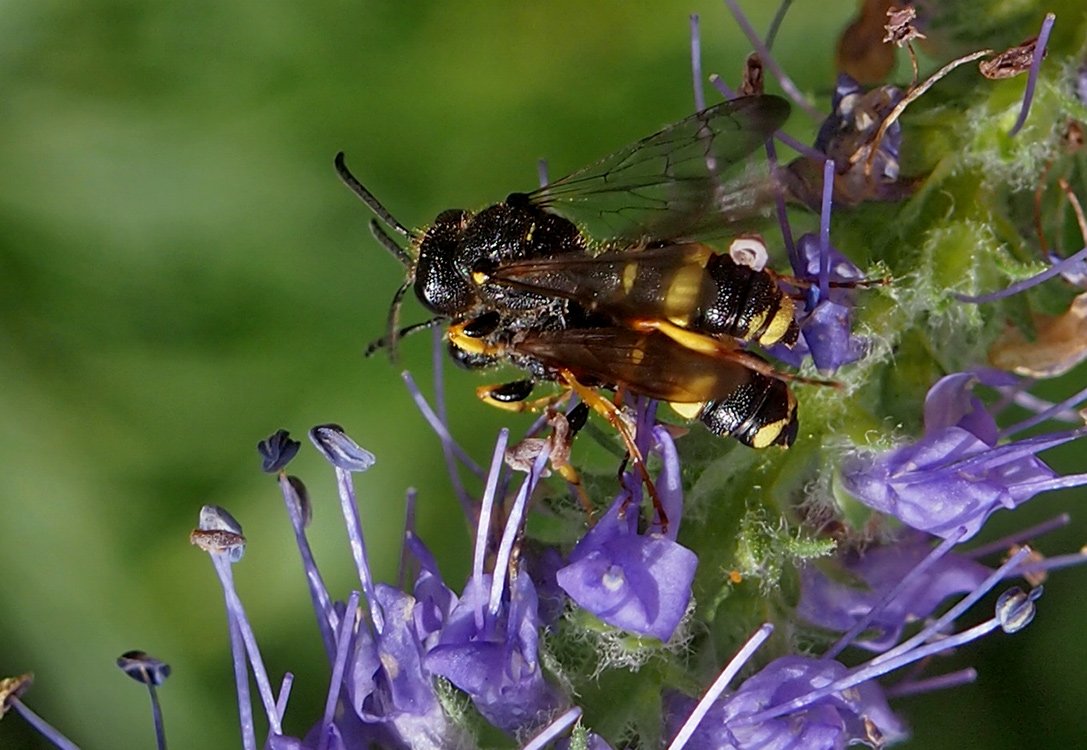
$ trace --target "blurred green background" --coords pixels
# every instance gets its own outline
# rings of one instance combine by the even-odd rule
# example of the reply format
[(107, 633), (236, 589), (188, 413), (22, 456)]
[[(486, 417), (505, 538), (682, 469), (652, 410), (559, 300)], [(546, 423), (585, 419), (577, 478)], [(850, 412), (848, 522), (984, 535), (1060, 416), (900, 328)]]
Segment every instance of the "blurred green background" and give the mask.
[[(255, 442), (282, 426), (301, 439), (311, 425), (334, 420), (377, 455), (378, 465), (358, 481), (370, 552), (379, 577), (394, 578), (406, 487), (419, 488), (418, 526), (454, 583), (464, 579), (468, 551), (436, 440), (412, 406), (397, 372), (407, 366), (430, 390), (429, 338), (424, 334), (403, 344), (401, 365), (361, 357), (365, 344), (382, 332), (388, 302), (404, 273), (367, 235), (368, 211), (338, 183), (330, 162), (341, 148), (355, 172), (406, 225), (423, 225), (445, 207), (475, 208), (535, 184), (539, 156), (558, 176), (692, 111), (687, 14), (702, 14), (705, 69), (734, 81), (748, 48), (721, 4), (712, 2), (374, 3), (42, 1), (4, 4), (0, 29), (0, 463), (0, 673), (36, 672), (28, 703), (87, 749), (152, 746), (145, 694), (112, 666), (120, 652), (140, 647), (172, 663), (175, 673), (162, 692), (168, 734), (173, 748), (239, 746), (221, 594), (209, 563), (186, 539), (204, 502), (227, 506), (244, 524), (250, 547), (235, 575), (274, 679), (291, 669), (297, 677), (286, 729), (300, 734), (319, 714), (328, 675), (291, 536), (274, 481), (260, 472)], [(1036, 624), (1015, 638), (994, 637), (958, 658), (982, 670), (978, 686), (898, 703), (916, 731), (915, 747), (1067, 747), (1084, 737), (1086, 570), (1073, 570), (1051, 580)], [(805, 90), (826, 92), (832, 80), (832, 42), (855, 8), (852, 0), (796, 3), (777, 40), (779, 57)], [(331, 591), (342, 598), (352, 585), (352, 568), (335, 504), (333, 477), (307, 443), (292, 469), (307, 481), (317, 510), (311, 533)], [(498, 425), (518, 422), (474, 401), (475, 376), (450, 374), (453, 432), (483, 461)], [(44, 747), (13, 715), (0, 725), (0, 748)], [(1047, 539), (1046, 550), (1076, 549), (1084, 537), (1084, 522)], [(1035, 517), (1048, 516), (1077, 502), (1070, 493), (1036, 500)], [(755, 26), (765, 30), (772, 8), (748, 2)], [(406, 322), (426, 317), (414, 300), (405, 309)], [(993, 525), (1020, 528), (1028, 512)]]

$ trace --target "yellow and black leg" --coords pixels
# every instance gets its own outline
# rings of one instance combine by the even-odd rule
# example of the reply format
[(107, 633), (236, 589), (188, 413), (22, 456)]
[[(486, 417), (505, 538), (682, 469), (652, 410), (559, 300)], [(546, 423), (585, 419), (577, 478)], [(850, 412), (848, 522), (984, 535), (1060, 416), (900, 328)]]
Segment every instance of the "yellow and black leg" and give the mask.
[[(856, 279), (830, 280), (828, 285), (832, 288), (868, 288), (878, 286), (889, 286), (893, 280), (889, 275), (875, 278), (864, 277)], [(818, 278), (800, 277), (778, 273), (768, 268), (764, 271), (772, 276), (777, 283), (791, 286), (801, 289), (807, 289), (818, 285)], [(791, 295), (794, 298), (803, 298), (803, 295)]]
[[(594, 519), (595, 513), (592, 503), (583, 484), (579, 473), (564, 457), (561, 461), (552, 460), (552, 465), (574, 490), (591, 523)], [(589, 412), (588, 406), (582, 400), (565, 415), (567, 429), (564, 439), (567, 447), (567, 451), (575, 436), (586, 423)], [(555, 439), (560, 435), (556, 434)]]
[(685, 348), (710, 356), (721, 357), (741, 364), (749, 369), (769, 377), (788, 382), (835, 387), (842, 387), (837, 381), (806, 377), (778, 370), (765, 360), (758, 356), (739, 348), (732, 343), (658, 319), (638, 319), (630, 322), (631, 327), (640, 331), (658, 331)]
[(476, 389), (476, 394), (479, 399), (490, 406), (516, 412), (537, 411), (548, 407), (557, 401), (557, 396), (549, 396), (538, 399), (528, 400), (535, 386), (535, 382), (529, 379), (506, 383), (481, 386)]
[[(495, 407), (515, 412), (538, 411), (552, 409), (571, 396), (570, 390), (537, 399), (528, 400), (535, 385), (534, 381), (528, 379), (502, 384), (477, 387), (477, 395), (483, 402)], [(554, 434), (554, 440), (563, 439), (567, 445), (565, 451), (552, 451), (551, 465), (574, 490), (590, 521), (594, 518), (593, 506), (576, 469), (564, 459), (569, 451), (569, 445), (578, 431), (585, 425), (589, 409), (581, 402), (566, 416), (567, 428), (565, 435)]]
[(657, 494), (655, 486), (648, 472), (643, 455), (636, 444), (634, 434), (618, 406), (610, 400), (601, 395), (595, 390), (580, 383), (570, 370), (561, 370), (559, 380), (579, 397), (585, 405), (603, 416), (619, 434), (631, 459), (637, 468), (649, 493), (663, 529), (667, 530), (668, 522), (667, 515)]

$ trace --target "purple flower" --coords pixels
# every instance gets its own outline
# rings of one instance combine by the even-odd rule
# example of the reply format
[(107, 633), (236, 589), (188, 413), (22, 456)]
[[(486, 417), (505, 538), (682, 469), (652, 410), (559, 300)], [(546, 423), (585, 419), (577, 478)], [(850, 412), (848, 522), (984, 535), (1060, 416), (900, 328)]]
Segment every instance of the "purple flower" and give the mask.
[(800, 366), (805, 356), (810, 356), (818, 369), (831, 372), (866, 355), (870, 347), (868, 340), (852, 335), (852, 311), (855, 303), (852, 285), (865, 279), (863, 273), (844, 255), (830, 244), (830, 225), (836, 165), (834, 161), (827, 159), (823, 163), (819, 234), (805, 233), (794, 246), (789, 239), (793, 234), (784, 213), (779, 213), (779, 222), (787, 245), (791, 248), (789, 255), (795, 277), (810, 283), (803, 288), (805, 295), (798, 312), (803, 340), (790, 348), (778, 343), (770, 349), (772, 355), (796, 367)]
[(456, 596), (443, 581), (433, 556), (421, 541), (410, 532), (404, 543), (421, 566), (412, 591), (415, 600), (415, 606), (412, 613), (414, 619), (416, 633), (428, 649), (436, 643), (441, 630), (457, 600)]
[(697, 555), (675, 541), (680, 523), (682, 503), (678, 458), (670, 437), (663, 428), (655, 427), (652, 432), (663, 459), (663, 467), (657, 483), (658, 492), (668, 518), (667, 530), (654, 523), (646, 533), (638, 533), (639, 512), (629, 490), (619, 494), (607, 512), (582, 539), (571, 553), (569, 564), (557, 572), (557, 583), (577, 604), (608, 624), (635, 633), (669, 641), (686, 612), (691, 598), (691, 585), (697, 565)]
[[(806, 304), (810, 311), (802, 319), (801, 330), (806, 350), (818, 370), (832, 372), (865, 356), (871, 347), (868, 340), (854, 335), (852, 331), (852, 318), (855, 294), (852, 288), (837, 286), (830, 286), (830, 282), (855, 282), (865, 278), (861, 270), (839, 251), (828, 244), (824, 247), (816, 235), (807, 232), (798, 239), (794, 271), (799, 278), (810, 279), (820, 282), (810, 287)], [(779, 352), (780, 347), (773, 351), (775, 356), (790, 357), (790, 352)], [(822, 275), (824, 264), (826, 270), (825, 283)]]
[[(835, 162), (834, 201), (838, 205), (855, 206), (867, 200), (894, 201), (907, 196), (911, 189), (910, 181), (900, 181), (899, 158), (902, 137), (900, 124), (896, 121), (889, 126), (872, 154), (872, 141), (883, 122), (904, 96), (896, 87), (884, 86), (867, 91), (849, 76), (840, 73), (833, 96), (831, 113), (822, 123), (814, 144), (815, 150)], [(787, 165), (785, 176), (790, 193), (797, 200), (813, 209), (818, 210), (822, 188), (823, 159), (805, 154)]]
[(539, 620), (537, 595), (531, 577), (520, 565), (511, 562), (512, 545), (519, 534), (525, 506), (544, 468), (548, 455), (547, 451), (540, 452), (516, 496), (495, 560), (493, 573), (483, 573), (483, 560), (506, 436), (504, 430), (495, 452), (481, 509), (473, 574), (443, 624), (437, 642), (427, 653), (425, 663), (431, 673), (444, 677), (467, 694), (477, 709), (490, 723), (508, 733), (515, 734), (537, 727), (560, 705), (559, 697), (545, 679), (538, 657)]
[[(335, 469), (342, 510), (358, 572), (360, 588), (367, 593), (365, 608), (360, 608), (359, 592), (352, 592), (346, 604), (332, 604), (308, 546), (301, 500), (304, 489), (298, 480), (280, 473), (279, 482), (295, 531), (319, 625), (333, 669), (323, 717), (302, 740), (281, 735), (278, 724), (286, 703), (285, 686), (275, 707), (270, 707), (271, 690), (267, 689), (266, 709), (274, 721), (269, 746), (281, 750), (293, 750), (365, 747), (375, 743), (384, 747), (439, 748), (455, 745), (461, 732), (449, 722), (438, 700), (432, 675), (423, 662), (435, 630), (440, 629), (455, 597), (443, 585), (428, 549), (408, 530), (406, 545), (420, 567), (412, 596), (392, 586), (372, 582), (351, 473), (367, 470), (374, 458), (335, 426), (322, 426), (310, 432), (314, 443)], [(211, 528), (235, 528), (238, 523), (227, 519), (211, 524)], [(259, 686), (264, 668), (250, 656)], [(273, 437), (285, 445), (290, 443), (285, 433)], [(239, 672), (239, 692), (245, 675)], [(233, 617), (242, 621), (244, 612)]]
[(558, 697), (544, 678), (538, 658), (539, 623), (535, 590), (529, 575), (521, 573), (511, 581), (510, 600), (495, 617), (487, 612), (492, 580), (491, 575), (470, 581), (443, 629), (441, 640), (427, 655), (426, 664), (430, 671), (445, 678), (469, 695), (477, 709), (490, 723), (511, 734), (536, 725), (558, 706)]
[(966, 527), (966, 539), (974, 535), (992, 513), (1001, 508), (1013, 508), (1044, 491), (1087, 484), (1087, 475), (1060, 476), (1034, 454), (1078, 438), (1085, 433), (1084, 428), (1042, 435), (998, 444), (995, 421), (970, 391), (977, 378), (965, 372), (944, 377), (931, 388), (925, 404), (925, 430), (922, 438), (882, 453), (858, 453), (846, 459), (840, 467), (840, 485), (851, 497), (876, 510), (896, 517), (908, 526), (946, 538), (960, 527)]
[(416, 601), (410, 596), (391, 586), (378, 584), (376, 590), (379, 605), (385, 617), (383, 630), (371, 636), (362, 628), (357, 636), (346, 678), (346, 691), (354, 712), (363, 723), (379, 725), (382, 729), (389, 745), (399, 747), (422, 748), (444, 748), (456, 734), (443, 712), (433, 687), (431, 674), (424, 667), (425, 646), (416, 625), (415, 611)]
[[(963, 599), (912, 637), (857, 666), (848, 667), (834, 659), (835, 650), (820, 657), (788, 655), (773, 660), (731, 692), (727, 692), (728, 683), (774, 629), (768, 624), (759, 629), (725, 668), (697, 705), (687, 697), (671, 697), (665, 719), (667, 733), (674, 738), (669, 750), (724, 748), (739, 750), (762, 748), (803, 748), (807, 750), (838, 750), (856, 744), (879, 746), (906, 738), (906, 727), (888, 706), (887, 695), (877, 678), (981, 638), (999, 628), (1011, 634), (1025, 627), (1034, 618), (1034, 603), (1042, 593), (1039, 588), (1026, 593), (1014, 587), (999, 597), (992, 619), (957, 633), (949, 633), (957, 619), (1001, 580), (1016, 571), (1031, 554), (1025, 547), (974, 587)], [(890, 602), (886, 598), (875, 605), (864, 619), (874, 622), (882, 617), (879, 610)], [(937, 678), (939, 687), (963, 681), (961, 674)], [(916, 685), (914, 676), (895, 686), (909, 693)]]
[(805, 321), (801, 330), (815, 366), (822, 371), (833, 372), (843, 365), (853, 362), (863, 357), (869, 351), (866, 340), (852, 336), (852, 307), (826, 299), (817, 304)]
[[(800, 710), (754, 723), (744, 724), (741, 719), (808, 693), (815, 688), (841, 681), (848, 675), (849, 669), (837, 661), (794, 655), (776, 659), (746, 681), (732, 694), (715, 705), (706, 715), (686, 746), (693, 749), (732, 748), (739, 750), (762, 748), (790, 748), (816, 750), (843, 748), (852, 744), (890, 743), (906, 738), (906, 726), (891, 710), (879, 685), (874, 682), (866, 682), (847, 690), (833, 693)], [(674, 701), (671, 710), (681, 716), (691, 712), (694, 701)]]
[[(809, 623), (835, 632), (848, 632), (864, 618), (865, 639), (852, 641), (853, 645), (874, 651), (884, 651), (898, 641), (906, 624), (929, 616), (947, 597), (975, 590), (992, 572), (989, 568), (965, 556), (949, 553), (939, 555), (918, 575), (912, 575), (933, 551), (931, 537), (918, 533), (912, 533), (892, 543), (847, 553), (840, 561), (842, 572), (855, 577), (853, 583), (841, 575), (829, 575), (817, 565), (810, 565), (801, 570), (801, 594), (797, 609), (798, 616)], [(881, 600), (904, 582), (890, 600), (881, 606)]]

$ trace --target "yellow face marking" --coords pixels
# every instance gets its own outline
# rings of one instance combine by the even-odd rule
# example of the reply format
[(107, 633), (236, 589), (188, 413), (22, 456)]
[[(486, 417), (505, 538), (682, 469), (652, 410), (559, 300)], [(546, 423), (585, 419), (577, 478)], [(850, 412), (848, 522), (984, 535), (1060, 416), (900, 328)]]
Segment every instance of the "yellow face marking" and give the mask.
[(464, 324), (454, 324), (449, 327), (446, 336), (447, 340), (455, 347), (471, 354), (490, 355), (500, 355), (501, 351), (499, 347), (487, 345), (484, 340), (467, 336), (463, 331)]
[(630, 294), (636, 281), (638, 274), (638, 262), (628, 262), (623, 270), (622, 279), (622, 287), (624, 294)]
[(477, 270), (472, 272), (471, 277), (473, 282), (478, 286), (482, 286), (488, 281), (489, 277), (486, 273), (482, 271)]
[(525, 238), (525, 242), (528, 243), (532, 241), (536, 227), (535, 221), (529, 227), (526, 233)]
[(645, 351), (639, 348), (635, 348), (630, 351), (630, 358), (631, 364), (636, 366), (641, 364), (644, 360), (645, 356)]
[(704, 269), (695, 265), (687, 265), (680, 268), (675, 272), (663, 299), (666, 316), (670, 319), (680, 318), (686, 320), (699, 304), (703, 286), (704, 274)]

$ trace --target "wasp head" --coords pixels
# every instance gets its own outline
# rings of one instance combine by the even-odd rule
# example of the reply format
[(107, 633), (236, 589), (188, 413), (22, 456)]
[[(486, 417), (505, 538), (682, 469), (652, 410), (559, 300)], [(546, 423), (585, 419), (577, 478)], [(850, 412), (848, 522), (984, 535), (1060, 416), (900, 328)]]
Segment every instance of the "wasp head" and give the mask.
[(458, 262), (464, 231), (470, 216), (465, 210), (451, 209), (441, 213), (427, 230), (419, 244), (419, 255), (414, 271), (414, 291), (421, 303), (435, 314), (456, 318), (468, 314), (479, 302), (474, 286), (458, 268)]

